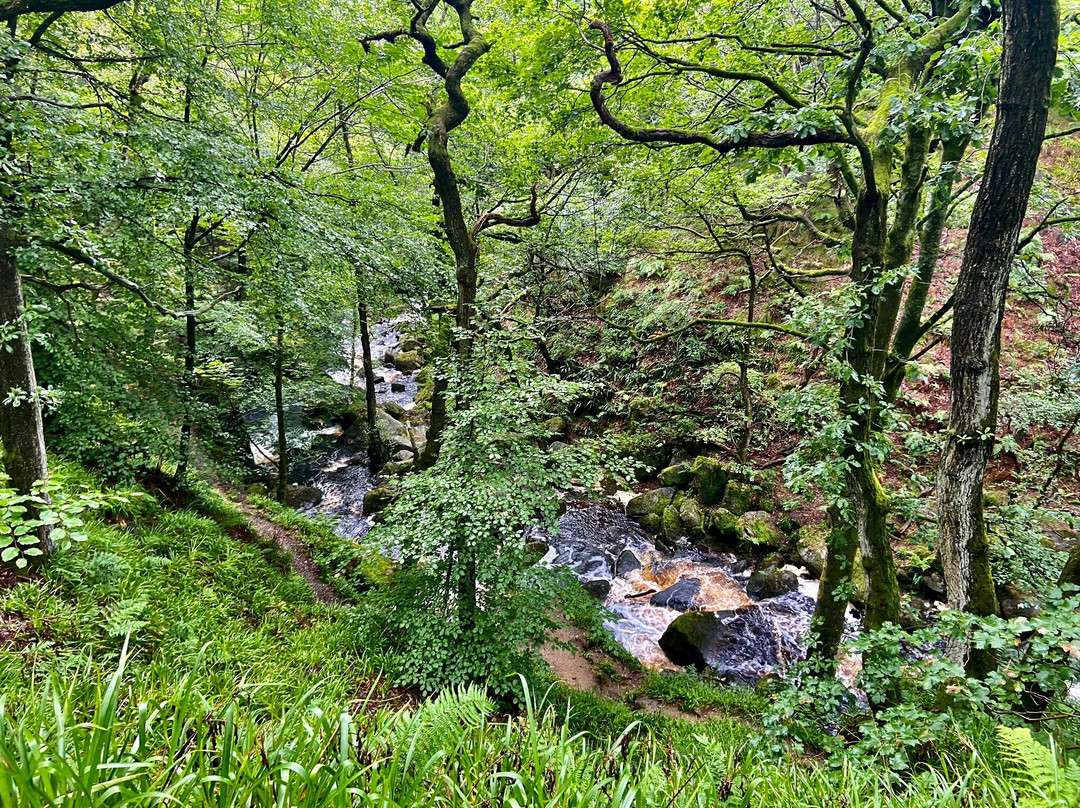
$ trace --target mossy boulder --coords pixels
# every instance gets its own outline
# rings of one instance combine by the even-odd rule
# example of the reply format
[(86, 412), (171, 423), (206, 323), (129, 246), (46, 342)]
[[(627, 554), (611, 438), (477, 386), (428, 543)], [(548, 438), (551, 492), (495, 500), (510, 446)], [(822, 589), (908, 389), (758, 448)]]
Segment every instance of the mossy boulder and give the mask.
[(696, 538), (705, 536), (705, 516), (697, 500), (691, 497), (686, 497), (678, 507), (679, 516), (687, 535)]
[(285, 492), (285, 504), (290, 507), (297, 508), (303, 507), (309, 505), (317, 505), (323, 500), (323, 494), (319, 489), (312, 486), (302, 485), (287, 485)]
[(383, 485), (376, 488), (368, 492), (364, 497), (364, 501), (363, 510), (365, 515), (372, 515), (380, 512), (390, 505), (398, 495), (398, 491), (391, 487)]
[(554, 417), (544, 421), (542, 425), (544, 430), (550, 438), (560, 437), (566, 434), (566, 423), (564, 419), (560, 417)]
[(694, 474), (690, 463), (682, 462), (665, 468), (658, 474), (658, 480), (663, 486), (676, 487), (688, 485), (694, 478)]
[(725, 497), (725, 492), (729, 485), (729, 473), (718, 459), (710, 457), (699, 457), (693, 462), (692, 469), (694, 485), (702, 505), (708, 507), (721, 504)]
[(742, 539), (754, 545), (762, 548), (775, 549), (781, 547), (784, 543), (784, 536), (773, 523), (771, 516), (763, 511), (748, 511), (739, 520)]
[(409, 336), (402, 340), (400, 347), (403, 352), (417, 352), (420, 348), (420, 342), (416, 339)]
[(740, 537), (739, 517), (725, 508), (719, 506), (715, 506), (706, 510), (703, 517), (703, 528), (706, 535), (710, 538), (720, 541), (734, 541)]
[(830, 531), (826, 525), (808, 525), (799, 530), (796, 541), (796, 559), (815, 577), (820, 578), (824, 571), (827, 555), (827, 539)]
[(396, 369), (403, 372), (410, 372), (419, 369), (423, 363), (419, 353), (415, 350), (410, 351), (404, 351), (393, 357), (393, 364)]
[(742, 516), (751, 510), (753, 501), (753, 488), (748, 484), (741, 481), (729, 481), (724, 490), (720, 504), (726, 509), (737, 516)]
[(675, 496), (675, 489), (668, 487), (662, 487), (637, 495), (628, 501), (625, 510), (627, 516), (633, 518), (641, 518), (652, 513), (658, 517), (663, 515), (664, 511), (672, 502)]
[(678, 510), (675, 506), (670, 505), (664, 509), (661, 519), (661, 532), (664, 538), (671, 542), (687, 534)]
[(661, 533), (662, 525), (662, 514), (652, 513), (648, 513), (641, 517), (639, 522), (642, 529), (649, 535), (656, 536)]
[(755, 571), (747, 582), (746, 591), (749, 596), (757, 600), (777, 597), (798, 590), (798, 576), (790, 570), (782, 567), (768, 567), (770, 568)]

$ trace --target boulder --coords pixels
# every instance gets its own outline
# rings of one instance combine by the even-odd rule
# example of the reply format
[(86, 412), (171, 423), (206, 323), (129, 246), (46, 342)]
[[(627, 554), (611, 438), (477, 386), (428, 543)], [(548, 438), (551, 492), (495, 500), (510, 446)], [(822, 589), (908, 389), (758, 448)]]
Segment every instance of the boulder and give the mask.
[(379, 475), (381, 477), (399, 476), (404, 474), (411, 470), (413, 466), (413, 459), (411, 458), (401, 461), (394, 461), (386, 463), (382, 468)]
[(796, 559), (815, 577), (820, 578), (824, 571), (827, 555), (827, 544), (828, 528), (824, 525), (813, 525), (801, 528), (797, 534), (796, 549)]
[(756, 600), (777, 597), (798, 590), (798, 576), (789, 569), (772, 567), (762, 570), (755, 571), (747, 582), (746, 591), (748, 595)]
[(636, 555), (631, 549), (627, 548), (622, 551), (616, 560), (615, 569), (616, 576), (624, 577), (628, 575), (633, 571), (642, 569), (643, 565)]
[[(696, 459), (692, 466), (692, 471), (694, 482), (701, 504), (707, 507), (721, 504), (724, 500), (726, 490), (729, 484), (729, 474), (718, 459), (704, 456)], [(742, 515), (729, 506), (727, 509)]]
[(701, 581), (697, 578), (688, 578), (679, 581), (667, 588), (653, 595), (650, 600), (650, 604), (654, 606), (665, 607), (684, 612), (696, 609), (701, 588)]
[(421, 344), (415, 338), (407, 337), (400, 343), (401, 350), (405, 352), (415, 352), (419, 350)]
[(669, 505), (664, 510), (661, 517), (661, 533), (670, 543), (687, 534), (678, 510), (675, 506)]
[(406, 391), (406, 384), (401, 381), (393, 381), (390, 385), (391, 391), (400, 393)]
[(524, 550), (527, 554), (531, 555), (542, 556), (546, 555), (550, 548), (550, 544), (545, 540), (537, 538), (532, 538), (525, 543)]
[(659, 640), (659, 645), (676, 665), (691, 665), (700, 670), (710, 668), (721, 677), (752, 686), (764, 676), (769, 674), (790, 649), (785, 648), (775, 627), (764, 612), (757, 605), (743, 606), (735, 611), (704, 612), (696, 611), (683, 613), (672, 622)]
[(770, 515), (763, 511), (748, 511), (739, 520), (742, 539), (758, 547), (774, 549), (784, 545), (784, 537), (773, 524)]
[(679, 506), (678, 511), (682, 525), (687, 535), (695, 538), (699, 538), (705, 535), (704, 525), (705, 519), (703, 512), (696, 499), (690, 497), (686, 497)]
[(380, 486), (368, 492), (364, 497), (363, 506), (363, 511), (365, 515), (373, 515), (385, 509), (397, 496), (399, 492), (388, 486)]
[(719, 506), (714, 506), (706, 511), (703, 518), (703, 529), (708, 537), (720, 541), (733, 541), (740, 537), (740, 531), (739, 518), (729, 510)]
[(384, 354), (382, 360), (384, 365), (388, 367), (392, 367), (395, 365), (396, 357), (396, 353), (388, 350)]
[(382, 409), (387, 413), (397, 419), (400, 419), (406, 416), (407, 412), (402, 405), (392, 401), (387, 401), (381, 405)]
[(724, 490), (720, 504), (726, 509), (737, 516), (741, 516), (749, 511), (752, 507), (753, 495), (751, 487), (746, 483), (739, 481), (729, 481)]
[(551, 437), (560, 437), (564, 435), (566, 431), (566, 423), (564, 419), (558, 417), (554, 417), (544, 421), (542, 426), (546, 434)]
[(660, 471), (658, 479), (662, 486), (673, 487), (678, 487), (688, 485), (694, 478), (691, 463), (684, 462), (669, 466)]
[(394, 357), (393, 364), (396, 369), (403, 372), (409, 372), (414, 371), (420, 368), (422, 364), (422, 360), (418, 352), (414, 350), (412, 351), (404, 351)]
[(640, 518), (652, 514), (658, 517), (662, 516), (666, 508), (672, 501), (675, 495), (675, 489), (667, 487), (664, 487), (645, 492), (634, 497), (627, 502), (625, 512), (627, 516)]
[(601, 601), (605, 599), (610, 592), (611, 588), (611, 581), (605, 578), (599, 578), (582, 581), (582, 585), (586, 591), (595, 598)]
[(570, 448), (569, 444), (562, 441), (553, 441), (549, 446), (549, 451), (553, 453), (565, 450)]
[(285, 504), (294, 508), (299, 508), (308, 505), (317, 505), (322, 501), (323, 495), (319, 489), (312, 486), (300, 485), (290, 485), (286, 487), (285, 496)]
[(414, 460), (414, 453), (410, 450), (403, 449), (393, 454), (393, 460), (399, 463)]

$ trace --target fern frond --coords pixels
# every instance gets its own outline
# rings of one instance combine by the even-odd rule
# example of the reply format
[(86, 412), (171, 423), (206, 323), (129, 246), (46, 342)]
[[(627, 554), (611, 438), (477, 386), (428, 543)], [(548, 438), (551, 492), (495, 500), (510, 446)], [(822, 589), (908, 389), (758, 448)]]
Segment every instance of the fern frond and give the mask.
[(469, 733), (481, 727), (494, 711), (494, 705), (479, 686), (472, 685), (442, 692), (436, 699), (426, 702), (413, 714), (404, 716), (393, 732), (391, 741), (397, 753), (414, 761), (425, 762), (439, 751), (454, 752)]
[(1025, 796), (1023, 805), (1033, 808), (1057, 808), (1067, 806), (1075, 806), (1080, 795), (1080, 768), (1071, 763), (1067, 766), (1060, 765), (1053, 750), (1037, 742), (1028, 728), (1011, 728), (1002, 726), (997, 728), (1003, 749), (1003, 756), (1008, 763), (1010, 773), (1018, 782), (1019, 789)]

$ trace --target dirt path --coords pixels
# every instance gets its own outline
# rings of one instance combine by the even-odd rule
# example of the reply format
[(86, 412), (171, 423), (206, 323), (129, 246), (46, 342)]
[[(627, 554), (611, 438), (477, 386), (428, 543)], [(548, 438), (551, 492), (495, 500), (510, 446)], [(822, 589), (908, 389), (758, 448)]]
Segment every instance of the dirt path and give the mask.
[(274, 543), (288, 555), (293, 568), (310, 586), (318, 602), (331, 605), (340, 605), (344, 603), (332, 587), (321, 579), (317, 565), (307, 554), (302, 543), (291, 530), (275, 523), (263, 516), (249, 503), (233, 499), (233, 503), (243, 512), (248, 519), (253, 530), (263, 538)]

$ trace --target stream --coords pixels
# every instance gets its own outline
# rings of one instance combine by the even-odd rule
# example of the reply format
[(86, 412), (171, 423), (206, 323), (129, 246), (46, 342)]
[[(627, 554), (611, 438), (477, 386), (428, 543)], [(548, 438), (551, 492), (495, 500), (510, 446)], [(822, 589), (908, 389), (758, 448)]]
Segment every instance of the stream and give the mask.
[[(802, 639), (809, 627), (819, 585), (801, 570), (786, 568), (799, 574), (797, 590), (758, 601), (747, 595), (746, 585), (752, 571), (747, 561), (733, 554), (713, 552), (684, 541), (669, 549), (659, 547), (636, 522), (625, 516), (622, 504), (614, 499), (569, 499), (557, 531), (549, 535), (533, 530), (528, 540), (546, 542), (548, 549), (540, 563), (568, 567), (603, 604), (610, 614), (604, 627), (649, 670), (680, 670), (660, 643), (674, 620), (687, 611), (700, 612), (710, 623), (710, 638), (704, 653), (706, 665), (726, 680), (751, 684), (799, 659), (804, 651)], [(368, 468), (366, 452), (348, 440), (348, 433), (338, 428), (328, 447), (305, 459), (303, 475), (306, 483), (320, 490), (323, 499), (308, 510), (334, 517), (338, 534), (357, 541), (369, 531), (373, 520), (363, 513), (363, 496), (376, 486), (375, 473)], [(385, 354), (398, 350), (406, 323), (390, 320), (372, 328), (372, 353), (377, 369), (376, 398), (381, 405), (390, 402), (410, 411), (419, 388), (414, 373), (398, 371), (382, 362)], [(359, 345), (344, 344), (345, 356), (356, 356), (356, 367), (331, 374), (336, 382), (362, 390), (364, 382)], [(849, 615), (848, 630), (857, 631), (857, 622)]]

